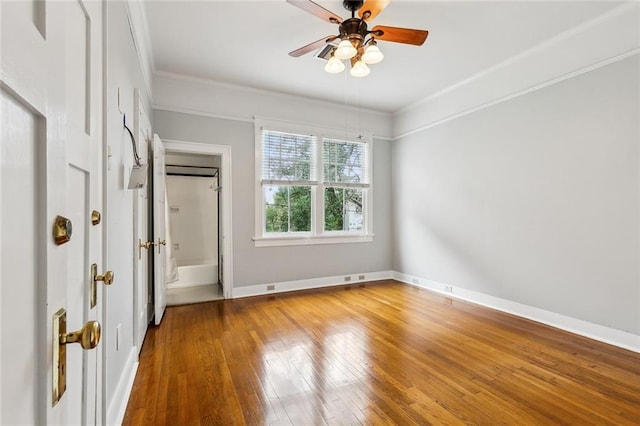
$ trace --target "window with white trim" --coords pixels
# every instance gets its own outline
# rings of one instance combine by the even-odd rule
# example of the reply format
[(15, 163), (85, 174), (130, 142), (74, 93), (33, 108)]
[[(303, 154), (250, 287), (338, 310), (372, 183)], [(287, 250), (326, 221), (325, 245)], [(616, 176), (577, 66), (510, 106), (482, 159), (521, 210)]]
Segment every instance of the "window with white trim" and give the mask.
[(260, 246), (361, 242), (372, 240), (371, 197), (371, 136), (352, 137), (341, 135), (337, 132), (312, 127), (261, 119), (256, 119), (256, 203), (255, 244)]

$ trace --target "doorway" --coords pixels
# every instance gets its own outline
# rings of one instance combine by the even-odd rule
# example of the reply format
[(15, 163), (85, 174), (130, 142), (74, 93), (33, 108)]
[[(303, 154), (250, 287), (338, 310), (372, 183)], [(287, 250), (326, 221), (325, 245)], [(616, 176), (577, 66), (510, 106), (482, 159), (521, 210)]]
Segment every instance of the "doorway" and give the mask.
[(173, 153), (169, 150), (165, 155), (167, 218), (166, 246), (167, 266), (166, 274), (167, 305), (177, 305), (223, 299), (222, 288), (219, 278), (219, 199), (220, 190), (219, 177), (221, 157), (217, 155), (206, 155), (186, 153)]
[(167, 288), (166, 298), (168, 306), (209, 301), (232, 297), (231, 220), (230, 196), (231, 181), (230, 161), (231, 147), (224, 146), (165, 140), (166, 155), (167, 219), (168, 226), (167, 243)]

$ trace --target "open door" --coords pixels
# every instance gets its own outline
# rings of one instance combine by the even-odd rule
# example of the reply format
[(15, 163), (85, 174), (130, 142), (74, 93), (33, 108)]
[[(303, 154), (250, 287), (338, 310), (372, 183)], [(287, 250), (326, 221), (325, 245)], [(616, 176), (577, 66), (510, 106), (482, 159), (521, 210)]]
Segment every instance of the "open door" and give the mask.
[(156, 133), (154, 135), (152, 156), (153, 154), (153, 194), (152, 198), (153, 218), (153, 236), (155, 245), (153, 258), (154, 268), (154, 308), (155, 324), (159, 325), (162, 319), (166, 306), (166, 248), (166, 187), (165, 180), (166, 176), (165, 165), (165, 149), (163, 143)]
[(1, 106), (0, 253), (0, 342), (0, 424), (100, 424), (102, 417), (102, 345), (100, 341), (104, 284), (111, 284), (112, 276), (102, 263), (102, 73), (102, 3), (86, 1), (60, 2), (43, 0), (36, 2), (1, 2), (0, 97)]
[[(154, 246), (149, 234), (149, 184), (150, 178), (142, 188), (135, 189), (134, 204), (134, 251), (136, 255), (134, 262), (134, 289), (133, 293), (134, 307), (134, 341), (137, 347), (138, 353), (140, 352), (151, 316), (149, 314), (149, 306), (151, 302), (149, 295), (150, 261), (149, 256), (153, 253)], [(134, 89), (134, 129), (135, 139), (143, 164), (149, 165), (150, 144), (152, 139), (152, 133), (150, 121), (143, 104), (139, 89)]]

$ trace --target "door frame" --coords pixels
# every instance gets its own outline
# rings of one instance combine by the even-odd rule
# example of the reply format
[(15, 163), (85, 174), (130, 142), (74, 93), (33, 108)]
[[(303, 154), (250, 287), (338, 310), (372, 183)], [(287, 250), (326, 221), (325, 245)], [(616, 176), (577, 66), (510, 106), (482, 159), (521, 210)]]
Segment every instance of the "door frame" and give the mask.
[(184, 153), (221, 156), (221, 165), (219, 175), (219, 183), (221, 183), (221, 191), (219, 194), (219, 209), (220, 213), (219, 217), (220, 223), (218, 234), (222, 241), (220, 254), (222, 255), (223, 259), (222, 271), (224, 279), (223, 286), (223, 295), (225, 299), (231, 299), (233, 296), (233, 253), (232, 248), (233, 244), (232, 229), (232, 199), (231, 146), (163, 139), (166, 151), (170, 151), (174, 153)]

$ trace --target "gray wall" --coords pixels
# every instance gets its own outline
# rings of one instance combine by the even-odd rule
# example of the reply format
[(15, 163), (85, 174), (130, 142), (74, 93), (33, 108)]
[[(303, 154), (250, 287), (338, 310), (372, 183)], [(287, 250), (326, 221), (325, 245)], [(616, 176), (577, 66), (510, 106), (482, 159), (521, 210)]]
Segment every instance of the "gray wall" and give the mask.
[[(133, 199), (135, 191), (126, 189), (133, 160), (131, 141), (123, 125), (122, 112), (126, 113), (127, 124), (133, 131), (134, 119), (134, 88), (140, 89), (146, 110), (151, 112), (149, 100), (128, 22), (127, 11), (124, 3), (119, 1), (106, 2), (108, 20), (107, 27), (109, 43), (107, 53), (106, 135), (110, 156), (107, 160), (105, 213), (103, 225), (106, 232), (106, 265), (99, 265), (100, 270), (111, 269), (116, 277), (112, 285), (104, 289), (105, 323), (102, 328), (105, 357), (106, 383), (107, 423), (115, 422), (121, 400), (125, 397), (121, 383), (127, 380), (135, 347), (133, 335), (133, 278), (134, 272), (133, 215)], [(120, 335), (116, 345), (116, 329)]]
[(398, 271), (499, 297), (636, 334), (640, 333), (639, 226), (639, 119), (640, 115), (639, 60), (636, 55), (630, 58), (400, 139), (393, 144), (394, 243), (393, 268)]
[(390, 142), (375, 140), (373, 146), (373, 206), (374, 242), (366, 243), (281, 247), (254, 247), (254, 174), (254, 128), (252, 123), (157, 110), (154, 110), (154, 132), (165, 139), (225, 145), (232, 146), (232, 192), (234, 287), (298, 280), (365, 272), (391, 270), (390, 204), (391, 152)]

